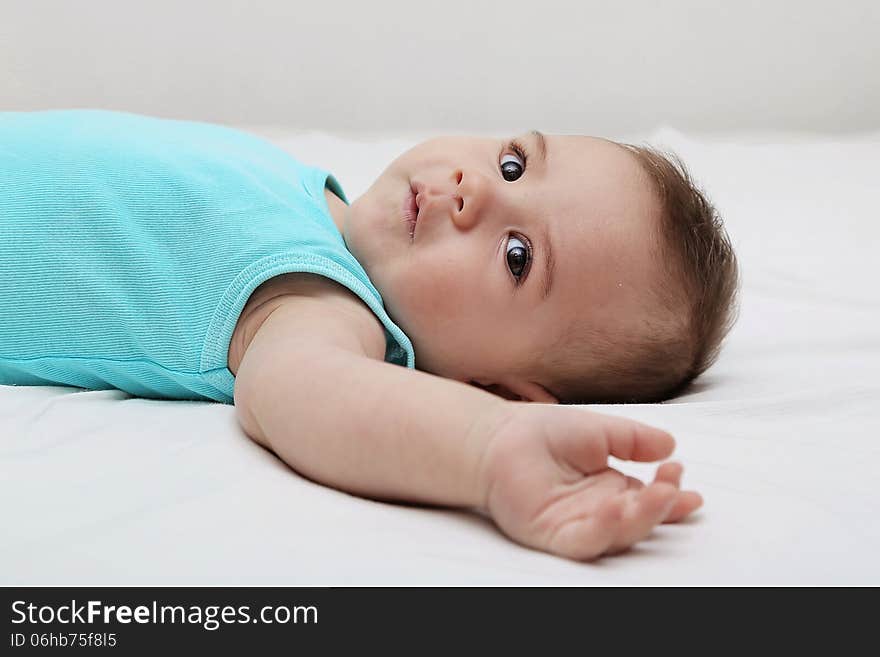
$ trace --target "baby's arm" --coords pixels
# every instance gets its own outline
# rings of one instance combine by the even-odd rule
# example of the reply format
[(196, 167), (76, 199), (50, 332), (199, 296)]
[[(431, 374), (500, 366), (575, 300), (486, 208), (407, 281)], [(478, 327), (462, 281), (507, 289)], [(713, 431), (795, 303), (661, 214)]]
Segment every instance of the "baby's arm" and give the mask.
[(489, 513), (504, 533), (523, 544), (581, 560), (624, 549), (645, 536), (658, 522), (680, 519), (700, 505), (699, 495), (678, 490), (681, 468), (676, 464), (662, 465), (654, 483), (646, 487), (607, 466), (607, 456), (646, 461), (664, 458), (672, 452), (673, 440), (668, 434), (625, 419), (599, 415), (580, 408), (507, 401), (472, 386), (383, 362), (384, 342), (381, 332), (365, 336), (341, 307), (314, 297), (290, 297), (263, 321), (245, 352), (236, 376), (235, 401), (242, 428), (257, 442), (269, 448), (301, 474), (321, 483), (367, 497), (482, 509)]

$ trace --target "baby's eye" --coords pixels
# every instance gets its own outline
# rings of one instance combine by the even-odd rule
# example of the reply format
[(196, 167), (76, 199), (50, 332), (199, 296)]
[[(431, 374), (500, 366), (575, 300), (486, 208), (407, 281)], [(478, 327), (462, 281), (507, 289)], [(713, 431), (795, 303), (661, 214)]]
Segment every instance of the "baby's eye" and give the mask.
[(506, 258), (509, 269), (519, 283), (531, 260), (531, 247), (515, 236), (510, 235), (507, 244)]
[(521, 145), (516, 141), (512, 141), (507, 147), (516, 154), (505, 153), (501, 159), (501, 169), (503, 177), (506, 181), (511, 182), (518, 180), (525, 172), (527, 160), (527, 156)]

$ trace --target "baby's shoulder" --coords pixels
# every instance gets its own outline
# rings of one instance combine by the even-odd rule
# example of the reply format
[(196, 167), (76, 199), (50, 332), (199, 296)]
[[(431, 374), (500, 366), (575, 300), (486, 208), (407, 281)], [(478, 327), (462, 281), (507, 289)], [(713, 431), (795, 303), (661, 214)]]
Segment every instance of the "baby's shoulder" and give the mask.
[(328, 317), (340, 318), (335, 327), (353, 331), (369, 356), (383, 361), (385, 354), (385, 341), (384, 328), (379, 320), (364, 302), (347, 288), (333, 280), (317, 274), (294, 272), (276, 276), (265, 281), (252, 292), (239, 317), (230, 342), (228, 353), (228, 369), (235, 375), (245, 352), (262, 324), (272, 313), (282, 307), (290, 308), (301, 316), (308, 314), (315, 316), (315, 324), (311, 327), (316, 331), (322, 331), (320, 323)]

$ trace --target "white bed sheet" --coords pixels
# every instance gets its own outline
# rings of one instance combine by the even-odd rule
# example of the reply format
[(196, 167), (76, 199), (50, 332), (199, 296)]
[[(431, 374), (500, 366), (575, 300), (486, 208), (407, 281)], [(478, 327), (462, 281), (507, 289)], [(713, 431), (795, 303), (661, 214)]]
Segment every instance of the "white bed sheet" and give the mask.
[[(690, 522), (657, 528), (651, 538), (624, 555), (582, 565), (524, 548), (504, 538), (486, 519), (464, 512), (388, 504), (355, 497), (305, 480), (243, 435), (230, 405), (137, 399), (118, 391), (84, 391), (61, 387), (0, 387), (0, 584), (128, 584), (339, 585), (490, 584), (553, 585), (880, 584), (880, 524), (875, 516), (880, 505), (880, 303), (877, 250), (880, 245), (880, 133), (844, 137), (766, 134), (695, 136), (664, 127), (646, 138), (680, 153), (725, 217), (743, 266), (742, 313), (721, 358), (689, 394), (666, 404), (601, 407), (608, 411), (654, 423), (673, 432), (679, 442), (675, 457), (686, 463), (685, 485), (702, 491), (707, 504)], [(371, 140), (280, 130), (261, 131), (302, 160), (333, 170), (353, 200), (390, 161), (419, 137)], [(625, 464), (626, 472), (647, 477), (653, 466)]]

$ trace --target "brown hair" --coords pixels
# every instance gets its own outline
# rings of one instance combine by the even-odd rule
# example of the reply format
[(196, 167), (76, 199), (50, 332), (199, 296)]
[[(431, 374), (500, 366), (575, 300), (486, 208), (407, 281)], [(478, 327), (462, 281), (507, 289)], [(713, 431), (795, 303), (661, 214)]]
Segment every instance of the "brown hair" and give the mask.
[(557, 344), (546, 351), (542, 367), (546, 388), (563, 403), (586, 403), (657, 402), (678, 395), (716, 360), (723, 340), (735, 321), (737, 313), (738, 264), (730, 241), (716, 210), (701, 190), (697, 188), (682, 160), (673, 153), (665, 153), (648, 146), (618, 144), (633, 155), (649, 179), (660, 205), (659, 245), (658, 254), (663, 272), (651, 294), (659, 309), (640, 319), (639, 326), (610, 334), (594, 329), (570, 328)]

